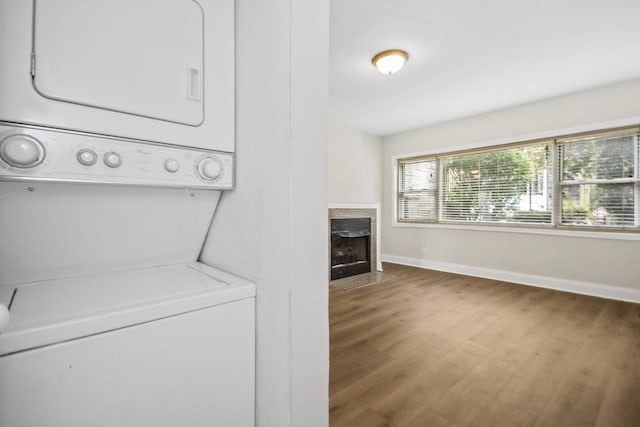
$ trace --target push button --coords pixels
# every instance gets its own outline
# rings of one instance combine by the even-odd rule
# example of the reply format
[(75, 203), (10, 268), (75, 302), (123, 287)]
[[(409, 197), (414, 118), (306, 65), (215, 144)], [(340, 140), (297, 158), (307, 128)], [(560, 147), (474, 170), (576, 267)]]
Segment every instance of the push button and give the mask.
[(164, 165), (165, 170), (171, 173), (175, 173), (179, 170), (180, 166), (179, 162), (175, 159), (171, 158), (169, 158), (165, 160)]
[(77, 159), (79, 163), (84, 164), (82, 165), (90, 166), (96, 163), (97, 159), (97, 155), (93, 150), (87, 149), (83, 149), (77, 152)]
[(105, 154), (103, 159), (105, 164), (109, 167), (114, 168), (115, 168), (119, 167), (122, 163), (122, 159), (120, 155), (118, 153), (114, 152), (109, 152)]

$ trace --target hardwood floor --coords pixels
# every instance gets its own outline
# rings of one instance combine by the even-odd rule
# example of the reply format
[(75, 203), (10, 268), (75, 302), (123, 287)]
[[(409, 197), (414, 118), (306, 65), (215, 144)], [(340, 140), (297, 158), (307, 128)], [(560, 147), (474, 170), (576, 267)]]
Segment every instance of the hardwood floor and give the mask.
[(640, 305), (385, 263), (384, 271), (395, 277), (381, 283), (351, 290), (330, 287), (330, 326), (331, 348), (330, 389), (330, 426), (433, 426), (462, 427), (471, 426), (504, 427), (531, 426), (640, 426)]

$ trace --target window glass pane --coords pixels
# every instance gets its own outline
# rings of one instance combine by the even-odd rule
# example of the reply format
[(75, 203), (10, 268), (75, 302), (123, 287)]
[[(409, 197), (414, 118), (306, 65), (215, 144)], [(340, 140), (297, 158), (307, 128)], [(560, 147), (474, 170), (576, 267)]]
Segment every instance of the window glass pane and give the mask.
[(406, 193), (399, 198), (399, 219), (402, 220), (429, 221), (434, 221), (436, 218), (436, 212), (435, 208), (436, 204), (435, 192), (422, 192), (418, 193)]
[(401, 163), (400, 168), (400, 191), (405, 192), (427, 190), (435, 190), (437, 185), (436, 160), (424, 160), (405, 163)]
[(437, 180), (436, 159), (425, 159), (402, 162), (399, 163), (398, 211), (398, 219), (402, 221), (436, 221), (436, 200)]
[(442, 208), (441, 219), (447, 221), (528, 223), (551, 224), (551, 156), (549, 143), (538, 145), (517, 147), (484, 152), (448, 156), (441, 158), (443, 183), (442, 194)]
[(578, 141), (565, 143), (562, 150), (562, 163), (563, 167), (562, 176), (563, 181), (574, 181), (598, 179), (634, 178), (634, 153), (635, 133), (630, 135), (602, 138), (591, 138)]
[(634, 215), (634, 184), (630, 183), (623, 184), (587, 184), (565, 185), (562, 188), (563, 201), (562, 206), (562, 224), (569, 225), (626, 227), (633, 227), (635, 222)]

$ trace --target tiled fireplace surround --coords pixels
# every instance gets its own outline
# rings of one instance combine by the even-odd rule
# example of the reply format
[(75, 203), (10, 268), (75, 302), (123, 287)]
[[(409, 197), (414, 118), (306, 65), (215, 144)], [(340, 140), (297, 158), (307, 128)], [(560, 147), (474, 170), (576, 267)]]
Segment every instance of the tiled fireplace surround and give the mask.
[[(375, 206), (342, 205), (338, 206), (329, 206), (328, 227), (330, 233), (331, 227), (331, 219), (346, 218), (371, 218), (371, 236), (370, 240), (371, 266), (371, 271), (381, 270), (381, 265), (379, 265), (378, 254), (378, 213), (379, 208)], [(328, 250), (329, 252), (329, 259), (331, 259), (331, 236), (329, 236)], [(329, 280), (331, 276), (331, 267), (329, 264)]]

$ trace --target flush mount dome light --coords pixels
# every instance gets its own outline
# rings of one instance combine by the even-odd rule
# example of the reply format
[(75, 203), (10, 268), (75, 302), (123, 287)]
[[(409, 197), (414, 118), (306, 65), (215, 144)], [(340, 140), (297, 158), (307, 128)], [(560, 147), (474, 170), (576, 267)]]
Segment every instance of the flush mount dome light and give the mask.
[(409, 57), (406, 51), (398, 49), (391, 49), (380, 52), (372, 58), (372, 64), (382, 73), (388, 75), (393, 74), (401, 69)]

